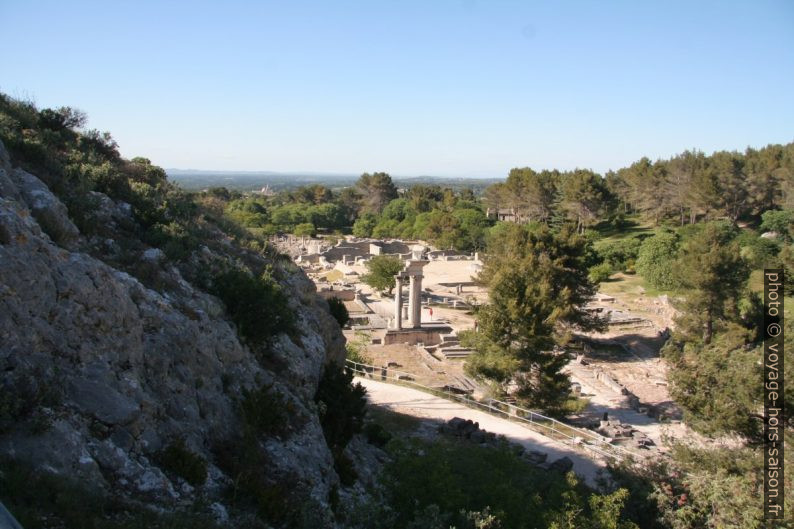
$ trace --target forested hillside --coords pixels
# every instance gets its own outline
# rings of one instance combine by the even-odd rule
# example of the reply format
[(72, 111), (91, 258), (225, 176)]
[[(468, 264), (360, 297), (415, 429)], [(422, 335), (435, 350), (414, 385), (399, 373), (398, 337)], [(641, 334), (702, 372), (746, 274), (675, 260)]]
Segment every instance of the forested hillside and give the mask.
[(794, 207), (794, 143), (736, 152), (718, 152), (708, 156), (698, 151), (687, 151), (668, 160), (651, 161), (644, 158), (625, 168), (602, 175), (589, 170), (560, 171), (517, 168), (511, 170), (505, 182), (488, 186), (483, 193), (431, 184), (415, 183), (400, 190), (387, 173), (363, 174), (353, 186), (336, 191), (319, 184), (283, 191), (271, 197), (213, 188), (207, 193), (226, 202), (226, 213), (255, 233), (265, 235), (287, 232), (297, 235), (337, 234), (351, 233), (359, 237), (423, 239), (439, 247), (468, 251), (484, 249), (489, 232), (500, 214), (520, 223), (538, 222), (557, 227), (565, 223), (572, 223), (580, 233), (594, 228), (591, 239), (605, 233), (627, 232), (634, 223), (675, 227), (721, 218), (773, 230), (785, 225), (788, 213), (775, 213), (761, 226), (764, 212), (787, 210)]
[(708, 219), (726, 218), (732, 221), (756, 219), (764, 212), (771, 209), (791, 209), (794, 205), (794, 142), (786, 145), (772, 145), (759, 149), (748, 148), (744, 153), (722, 151), (707, 155), (699, 151), (687, 151), (669, 159), (652, 161), (645, 157), (627, 167), (601, 175), (589, 170), (579, 169), (567, 172), (552, 170), (536, 171), (529, 168), (512, 169), (505, 183), (492, 186), (486, 190), (485, 202), (491, 207), (513, 209), (520, 220), (548, 222), (557, 214), (575, 223), (583, 230), (599, 222), (634, 213), (638, 213), (657, 224), (669, 219), (680, 225)]

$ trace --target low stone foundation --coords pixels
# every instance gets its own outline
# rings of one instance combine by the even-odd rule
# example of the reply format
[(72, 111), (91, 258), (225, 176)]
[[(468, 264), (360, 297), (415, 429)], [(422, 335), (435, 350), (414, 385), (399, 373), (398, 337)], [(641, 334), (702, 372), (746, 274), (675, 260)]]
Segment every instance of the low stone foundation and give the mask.
[(318, 290), (317, 293), (326, 300), (335, 297), (343, 301), (351, 301), (355, 299), (356, 290), (350, 289), (343, 289), (333, 290), (327, 289), (329, 290)]
[(386, 345), (400, 343), (415, 345), (419, 343), (426, 345), (435, 345), (442, 342), (441, 335), (452, 332), (452, 327), (439, 325), (430, 327), (424, 326), (420, 328), (390, 329), (386, 332), (383, 343)]

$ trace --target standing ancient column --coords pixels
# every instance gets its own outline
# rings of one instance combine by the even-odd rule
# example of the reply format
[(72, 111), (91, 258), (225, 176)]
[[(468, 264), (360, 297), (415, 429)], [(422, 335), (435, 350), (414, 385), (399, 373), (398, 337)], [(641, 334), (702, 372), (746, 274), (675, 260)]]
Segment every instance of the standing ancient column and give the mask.
[(421, 327), (421, 303), (422, 275), (420, 274), (410, 275), (409, 309), (411, 324), (412, 328), (417, 328)]
[(394, 328), (398, 330), (402, 329), (402, 285), (403, 279), (399, 276), (395, 278), (396, 285), (395, 286), (394, 313)]
[(410, 327), (415, 327), (414, 316), (414, 310), (415, 300), (414, 296), (415, 286), (415, 277), (412, 273), (409, 277), (409, 283), (408, 306), (408, 322)]

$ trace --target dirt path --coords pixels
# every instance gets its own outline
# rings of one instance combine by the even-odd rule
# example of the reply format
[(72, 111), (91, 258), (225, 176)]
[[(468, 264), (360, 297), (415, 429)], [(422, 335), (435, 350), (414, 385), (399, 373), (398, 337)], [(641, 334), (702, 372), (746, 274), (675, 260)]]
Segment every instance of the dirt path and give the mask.
[(410, 388), (363, 378), (356, 377), (356, 381), (367, 387), (368, 399), (373, 405), (386, 407), (392, 411), (426, 419), (447, 421), (455, 416), (478, 422), (481, 428), (487, 431), (503, 435), (511, 441), (522, 444), (526, 449), (542, 451), (548, 454), (548, 461), (552, 461), (564, 456), (570, 457), (574, 464), (574, 471), (590, 485), (595, 485), (598, 473), (605, 468), (604, 464), (593, 460), (574, 449), (543, 436), (516, 423), (474, 410), (463, 405)]

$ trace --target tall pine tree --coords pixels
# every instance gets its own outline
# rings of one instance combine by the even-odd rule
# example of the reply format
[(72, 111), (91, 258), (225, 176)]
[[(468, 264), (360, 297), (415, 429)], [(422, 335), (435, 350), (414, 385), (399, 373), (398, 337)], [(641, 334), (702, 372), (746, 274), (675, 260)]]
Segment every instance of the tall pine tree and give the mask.
[(561, 411), (570, 394), (569, 377), (561, 371), (567, 361), (566, 356), (554, 351), (556, 345), (566, 343), (573, 329), (595, 329), (603, 325), (600, 320), (584, 310), (583, 306), (595, 292), (595, 286), (589, 282), (587, 271), (587, 242), (569, 226), (555, 234), (544, 225), (529, 227), (511, 225), (501, 230), (489, 241), (488, 256), (480, 278), (489, 288), (490, 302), (478, 310), (479, 332), (464, 334), (463, 342), (476, 350), (467, 363), (467, 371), (477, 378), (495, 383), (502, 392), (511, 392), (522, 404), (556, 413)]

